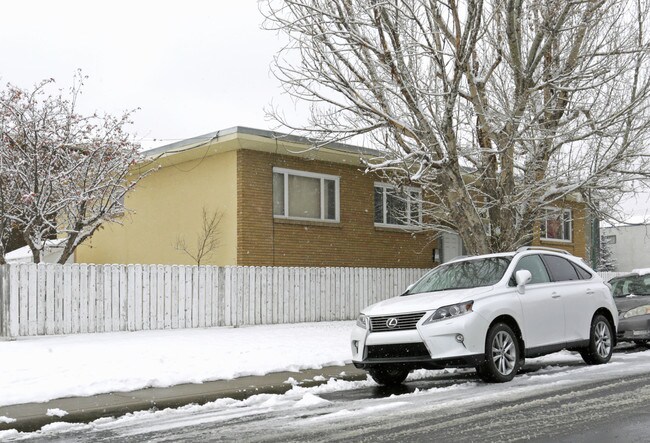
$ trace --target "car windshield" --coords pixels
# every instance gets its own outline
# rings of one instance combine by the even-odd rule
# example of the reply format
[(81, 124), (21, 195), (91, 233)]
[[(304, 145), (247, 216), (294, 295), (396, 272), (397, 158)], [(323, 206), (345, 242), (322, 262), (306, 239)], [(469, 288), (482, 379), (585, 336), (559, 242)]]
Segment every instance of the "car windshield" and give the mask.
[(631, 295), (635, 295), (639, 296), (644, 295), (650, 295), (650, 274), (642, 275), (643, 276), (635, 275), (615, 278), (609, 282), (612, 286), (612, 293), (614, 297), (626, 297)]
[(431, 271), (409, 289), (405, 295), (454, 289), (472, 288), (486, 286), (490, 286), (498, 282), (503, 276), (507, 268), (511, 261), (511, 257), (491, 257), (486, 258), (458, 261), (439, 266)]

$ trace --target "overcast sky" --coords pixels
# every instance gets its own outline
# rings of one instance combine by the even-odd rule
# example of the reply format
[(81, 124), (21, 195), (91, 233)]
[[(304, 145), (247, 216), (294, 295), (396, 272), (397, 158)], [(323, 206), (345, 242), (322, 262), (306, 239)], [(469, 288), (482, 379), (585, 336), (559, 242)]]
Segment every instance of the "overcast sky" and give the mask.
[[(77, 69), (88, 75), (81, 106), (82, 111), (100, 110), (118, 115), (122, 110), (138, 108), (132, 130), (144, 147), (153, 147), (233, 126), (248, 126), (263, 129), (275, 129), (276, 123), (266, 120), (264, 109), (272, 105), (278, 107), (295, 122), (304, 122), (307, 116), (281, 93), (278, 81), (270, 74), (269, 67), (274, 55), (281, 46), (281, 41), (273, 32), (260, 30), (262, 19), (256, 0), (185, 0), (181, 1), (125, 0), (98, 1), (64, 0), (7, 0), (2, 2), (2, 23), (0, 27), (0, 84), (12, 83), (27, 89), (45, 78), (54, 78), (59, 86), (68, 88)], [(650, 195), (646, 195), (625, 205), (628, 214), (650, 216)]]
[(118, 113), (125, 109), (142, 108), (135, 115), (134, 131), (146, 146), (155, 138), (162, 144), (237, 125), (271, 130), (275, 125), (264, 118), (264, 109), (272, 103), (283, 106), (290, 115), (293, 111), (292, 101), (281, 95), (279, 84), (269, 72), (270, 61), (281, 45), (274, 32), (260, 30), (262, 19), (256, 0), (182, 1), (131, 1), (22, 0), (3, 2), (0, 30), (0, 82), (10, 82), (26, 88), (43, 79), (53, 77), (59, 86), (68, 87), (77, 68), (88, 76), (82, 103), (83, 108)]

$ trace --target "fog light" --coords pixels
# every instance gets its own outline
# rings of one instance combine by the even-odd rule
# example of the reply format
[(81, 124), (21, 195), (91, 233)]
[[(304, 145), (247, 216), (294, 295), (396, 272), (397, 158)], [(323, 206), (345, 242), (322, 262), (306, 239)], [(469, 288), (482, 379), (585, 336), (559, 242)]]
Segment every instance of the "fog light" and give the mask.
[(455, 338), (457, 342), (462, 343), (464, 342), (464, 336), (461, 334), (457, 334)]
[(352, 342), (353, 348), (354, 346), (355, 353), (358, 353), (359, 349), (358, 350), (359, 341), (355, 340), (353, 340)]

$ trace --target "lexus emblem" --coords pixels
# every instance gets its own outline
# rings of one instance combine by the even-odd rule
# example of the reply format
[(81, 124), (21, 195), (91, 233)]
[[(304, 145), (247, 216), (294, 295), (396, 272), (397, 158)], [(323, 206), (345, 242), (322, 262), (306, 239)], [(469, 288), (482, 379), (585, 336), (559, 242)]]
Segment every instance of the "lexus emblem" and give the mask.
[(386, 326), (391, 329), (393, 329), (397, 327), (398, 323), (398, 319), (396, 318), (389, 318), (386, 322)]

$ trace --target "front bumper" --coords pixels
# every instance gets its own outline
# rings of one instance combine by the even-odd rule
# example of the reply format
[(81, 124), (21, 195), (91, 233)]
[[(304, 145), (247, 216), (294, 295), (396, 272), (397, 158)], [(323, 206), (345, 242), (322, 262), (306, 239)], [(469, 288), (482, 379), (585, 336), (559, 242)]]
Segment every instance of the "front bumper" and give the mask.
[(481, 316), (474, 312), (464, 315), (424, 325), (424, 322), (432, 313), (428, 311), (416, 325), (416, 329), (396, 331), (372, 332), (358, 326), (354, 327), (351, 338), (352, 344), (353, 363), (358, 368), (367, 369), (378, 365), (394, 364), (411, 368), (437, 369), (447, 367), (473, 367), (484, 361), (485, 339), (489, 325)]
[(619, 323), (617, 331), (617, 339), (620, 341), (650, 340), (650, 315), (641, 315), (624, 319), (625, 318), (619, 318)]

